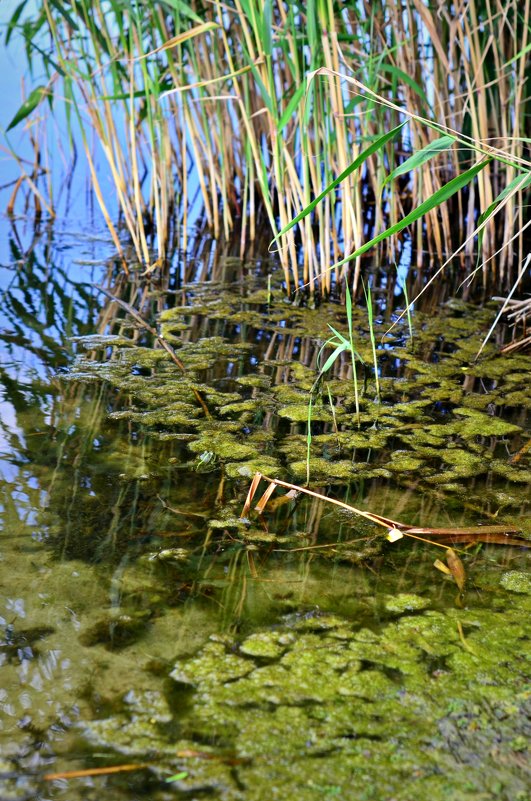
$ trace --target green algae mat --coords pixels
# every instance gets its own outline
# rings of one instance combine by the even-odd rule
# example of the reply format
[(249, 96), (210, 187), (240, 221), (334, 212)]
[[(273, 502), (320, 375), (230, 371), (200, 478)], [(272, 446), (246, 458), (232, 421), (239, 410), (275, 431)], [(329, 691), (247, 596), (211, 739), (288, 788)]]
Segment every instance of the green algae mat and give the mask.
[[(415, 312), (412, 333), (403, 320), (382, 340), (392, 320), (376, 319), (380, 394), (376, 387), (365, 312), (354, 312), (360, 415), (356, 417), (351, 359), (344, 353), (315, 390), (319, 352), (332, 326), (346, 333), (344, 310), (332, 303), (313, 309), (294, 306), (250, 278), (245, 284), (186, 287), (158, 314), (157, 325), (184, 365), (184, 372), (124, 315), (112, 335), (79, 337), (74, 365), (42, 389), (48, 399), (40, 411), (15, 393), (18, 427), (9, 437), (10, 458), (0, 486), (2, 505), (0, 644), (0, 775), (2, 800), (112, 801), (186, 799), (333, 799), (388, 801), (529, 799), (529, 608), (531, 591), (527, 549), (515, 546), (456, 546), (468, 575), (464, 594), (432, 565), (445, 551), (422, 542), (388, 542), (383, 531), (343, 510), (307, 497), (271, 499), (265, 514), (239, 518), (255, 470), (296, 484), (306, 481), (321, 492), (371, 512), (420, 526), (458, 527), (503, 524), (530, 534), (527, 411), (531, 397), (528, 355), (501, 356), (492, 343), (473, 361), (497, 311), (453, 301), (434, 314)], [(308, 400), (314, 390), (308, 437)], [(196, 400), (200, 392), (210, 416)]]
[[(187, 772), (178, 782), (179, 790), (189, 795), (207, 793), (217, 798), (236, 799), (340, 797), (369, 799), (482, 798), (526, 798), (526, 737), (530, 690), (526, 686), (525, 626), (520, 618), (501, 610), (450, 611), (445, 614), (425, 609), (427, 602), (415, 595), (395, 596), (388, 604), (392, 618), (375, 629), (361, 628), (344, 617), (315, 613), (285, 616), (275, 626), (241, 638), (215, 636), (193, 657), (180, 660), (170, 673), (172, 704), (158, 694), (129, 694), (120, 716), (90, 722), (87, 735), (96, 746), (112, 748), (132, 760), (164, 755), (175, 771)], [(165, 734), (177, 710), (178, 722), (170, 741)], [(528, 595), (521, 611), (529, 611)], [(460, 637), (457, 625), (467, 634)]]
[[(316, 379), (323, 364), (322, 347), (330, 336), (330, 325), (348, 335), (344, 310), (328, 303), (315, 310), (286, 304), (281, 295), (254, 288), (251, 281), (247, 292), (219, 285), (189, 288), (186, 305), (177, 305), (159, 314), (160, 333), (185, 366), (182, 373), (163, 349), (143, 345), (129, 336), (79, 338), (80, 354), (70, 374), (71, 381), (105, 381), (123, 401), (111, 417), (146, 426), (155, 437), (182, 442), (184, 464), (221, 470), (229, 479), (251, 478), (255, 471), (290, 481), (334, 484), (380, 478), (415, 484), (419, 492), (437, 493), (483, 506), (488, 491), (493, 514), (511, 513), (511, 497), (501, 489), (504, 479), (511, 481), (518, 516), (531, 479), (528, 457), (520, 459), (519, 450), (527, 447), (526, 419), (531, 400), (531, 356), (519, 354), (502, 356), (494, 344), (487, 344), (479, 361), (475, 359), (494, 317), (493, 309), (481, 309), (453, 300), (433, 315), (416, 312), (413, 331), (404, 322), (378, 321), (374, 324), (379, 380), (376, 384), (366, 311), (358, 308), (353, 315), (354, 341), (361, 360), (356, 363), (360, 414), (356, 415), (351, 354), (342, 354), (315, 393)], [(207, 417), (195, 397), (200, 392), (211, 415)], [(476, 499), (472, 479), (480, 478), (481, 488)], [(94, 357), (104, 349), (104, 361)]]

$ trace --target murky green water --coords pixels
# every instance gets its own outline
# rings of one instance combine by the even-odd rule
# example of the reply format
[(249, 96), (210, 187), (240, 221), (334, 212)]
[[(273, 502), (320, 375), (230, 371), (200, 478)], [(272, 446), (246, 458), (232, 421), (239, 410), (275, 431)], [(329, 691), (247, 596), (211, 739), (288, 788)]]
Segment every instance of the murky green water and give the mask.
[[(335, 304), (311, 310), (286, 305), (275, 286), (271, 297), (253, 268), (242, 279), (239, 265), (226, 259), (222, 279), (199, 290), (194, 285), (153, 287), (143, 311), (161, 314), (163, 330), (187, 368), (184, 377), (148, 339), (107, 306), (90, 284), (104, 280), (104, 266), (69, 265), (69, 250), (85, 263), (104, 255), (106, 242), (62, 237), (62, 248), (36, 246), (8, 269), (4, 300), (0, 584), (0, 738), (2, 799), (361, 799), (526, 799), (527, 788), (529, 572), (524, 548), (480, 545), (461, 554), (468, 574), (466, 594), (460, 600), (454, 582), (432, 566), (445, 550), (410, 540), (390, 545), (381, 530), (340, 509), (302, 497), (244, 525), (238, 520), (254, 469), (291, 481), (304, 482), (307, 466), (307, 399), (316, 375), (317, 353), (331, 323), (345, 329), (346, 321)], [(525, 412), (529, 405), (528, 356), (498, 357), (494, 342), (475, 366), (470, 363), (495, 314), (494, 305), (479, 311), (456, 301), (436, 317), (428, 307), (415, 313), (413, 342), (402, 322), (380, 350), (381, 398), (377, 399), (363, 312), (354, 318), (366, 369), (361, 369), (360, 426), (355, 422), (351, 362), (338, 361), (325, 391), (312, 410), (311, 485), (364, 509), (419, 526), (516, 525), (529, 534), (529, 461), (513, 458), (527, 441)], [(48, 773), (130, 764), (145, 766), (110, 776), (46, 779)], [(69, 338), (105, 331), (115, 315), (114, 340), (71, 343)], [(381, 289), (379, 335), (390, 326), (390, 297)], [(193, 392), (200, 391), (213, 417), (207, 421)]]

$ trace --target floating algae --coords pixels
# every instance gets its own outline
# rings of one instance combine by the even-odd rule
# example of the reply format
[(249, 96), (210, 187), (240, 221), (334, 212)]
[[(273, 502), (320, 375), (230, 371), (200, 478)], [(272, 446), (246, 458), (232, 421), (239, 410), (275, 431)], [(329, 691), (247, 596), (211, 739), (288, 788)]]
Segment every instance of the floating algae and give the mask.
[[(525, 800), (528, 780), (525, 762), (526, 693), (521, 689), (526, 667), (522, 649), (526, 634), (519, 611), (456, 610), (443, 613), (429, 609), (429, 599), (403, 593), (383, 603), (390, 616), (377, 628), (367, 629), (340, 615), (292, 614), (245, 637), (216, 636), (192, 657), (179, 659), (169, 674), (175, 686), (168, 703), (155, 696), (153, 711), (142, 697), (132, 702), (126, 695), (122, 714), (88, 723), (88, 738), (98, 748), (111, 748), (134, 760), (153, 752), (173, 771), (185, 771), (179, 788), (191, 795), (207, 788), (213, 797), (233, 801), (268, 798), (320, 799), (328, 793), (344, 798), (380, 799), (386, 797), (407, 801), (455, 798)], [(171, 747), (164, 732), (173, 717)]]
[[(113, 348), (115, 359), (99, 363), (80, 356), (70, 376), (103, 378), (117, 389), (126, 391), (137, 408), (123, 409), (117, 414), (152, 427), (184, 435), (191, 426), (200, 435), (189, 444), (192, 452), (213, 451), (219, 469), (227, 465), (231, 478), (247, 477), (257, 469), (269, 473), (272, 467), (297, 480), (306, 475), (308, 402), (317, 374), (319, 349), (328, 336), (328, 323), (345, 330), (344, 311), (330, 305), (315, 309), (265, 303), (269, 295), (258, 287), (246, 297), (214, 286), (203, 286), (187, 294), (194, 302), (161, 312), (161, 324), (185, 366), (185, 376), (179, 376), (164, 351), (133, 347), (119, 339), (87, 339), (85, 346)], [(525, 461), (514, 467), (495, 450), (500, 440), (509, 451), (517, 449), (524, 433), (520, 420), (516, 421), (512, 406), (522, 409), (531, 401), (531, 388), (525, 378), (531, 366), (531, 359), (523, 355), (499, 356), (489, 343), (480, 362), (473, 363), (484, 330), (488, 330), (493, 311), (451, 301), (436, 318), (415, 314), (416, 331), (413, 345), (379, 349), (381, 402), (374, 402), (372, 368), (364, 367), (357, 380), (361, 389), (359, 426), (355, 414), (351, 360), (345, 353), (326, 378), (334, 407), (330, 406), (326, 392), (311, 405), (312, 437), (309, 469), (314, 480), (331, 483), (358, 477), (416, 475), (429, 488), (437, 485), (453, 492), (459, 481), (489, 471), (495, 462), (495, 473), (513, 480), (526, 470)], [(203, 412), (195, 403), (193, 389), (202, 393), (213, 417), (240, 424), (240, 429), (207, 444), (211, 434)], [(363, 311), (354, 310), (356, 344), (369, 364), (372, 359)], [(274, 446), (256, 438), (258, 432), (274, 432)], [(212, 334), (220, 320), (224, 320), (224, 336)], [(376, 336), (386, 331), (381, 323), (376, 326)]]
[[(10, 454), (1, 494), (3, 504), (0, 714), (3, 792), (5, 798), (112, 799), (189, 797), (231, 800), (354, 798), (523, 800), (527, 787), (525, 664), (530, 587), (522, 548), (481, 545), (460, 554), (467, 572), (467, 594), (457, 600), (455, 582), (432, 567), (441, 550), (406, 538), (392, 544), (369, 522), (315, 499), (276, 490), (263, 513), (239, 519), (253, 472), (306, 481), (308, 449), (311, 485), (323, 484), (321, 493), (415, 525), (470, 526), (500, 522), (526, 525), (529, 472), (525, 409), (529, 405), (528, 356), (500, 357), (490, 342), (478, 363), (472, 360), (497, 311), (451, 303), (436, 318), (413, 313), (414, 340), (402, 323), (381, 343), (387, 324), (375, 318), (381, 391), (377, 394), (364, 310), (354, 310), (354, 341), (366, 364), (357, 363), (360, 415), (356, 416), (352, 358), (345, 351), (318, 385), (315, 379), (331, 351), (319, 352), (331, 325), (347, 333), (345, 311), (333, 303), (311, 310), (285, 303), (275, 285), (270, 293), (250, 274), (234, 285), (184, 286), (166, 298), (187, 306), (163, 313), (162, 330), (186, 366), (183, 373), (145, 333), (116, 318), (118, 338), (92, 337), (77, 343), (79, 358), (64, 394), (57, 378), (50, 389), (33, 378), (4, 389), (14, 402), (18, 431), (4, 419)], [(129, 774), (42, 780), (44, 774), (125, 764), (147, 765)], [(161, 308), (167, 299), (147, 286), (143, 309)], [(312, 387), (314, 396), (309, 450), (306, 412)]]

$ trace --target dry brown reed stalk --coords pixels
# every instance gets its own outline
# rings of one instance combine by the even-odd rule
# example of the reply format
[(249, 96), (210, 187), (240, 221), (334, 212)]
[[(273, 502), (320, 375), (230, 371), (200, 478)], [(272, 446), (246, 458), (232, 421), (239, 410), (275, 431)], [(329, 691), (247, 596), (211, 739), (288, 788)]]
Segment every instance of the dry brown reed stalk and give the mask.
[(60, 779), (67, 780), (77, 778), (112, 775), (117, 773), (128, 772), (150, 769), (152, 763), (132, 763), (119, 765), (79, 770), (64, 771), (55, 773), (48, 773), (43, 775), (42, 778), (45, 781), (55, 781)]
[[(268, 486), (255, 508), (260, 514), (264, 513), (268, 501), (277, 487), (281, 487), (297, 493), (302, 493), (326, 503), (335, 505), (386, 529), (391, 540), (404, 536), (419, 540), (438, 547), (448, 548), (448, 543), (465, 542), (483, 542), (494, 544), (519, 545), (530, 548), (530, 544), (526, 539), (516, 536), (522, 533), (520, 528), (509, 525), (495, 525), (461, 528), (436, 528), (428, 527), (420, 528), (370, 512), (365, 511), (346, 503), (324, 495), (308, 488), (268, 477), (260, 473), (255, 473), (248, 492), (241, 515), (241, 519), (247, 519), (250, 512), (254, 497), (262, 480), (267, 482)], [(436, 538), (439, 542), (434, 542), (431, 538)]]
[[(38, 185), (39, 179), (43, 171), (40, 167), (38, 153), (34, 147), (35, 154), (33, 166), (31, 173), (27, 171), (23, 160), (11, 148), (7, 148), (9, 155), (14, 158), (20, 171), (20, 175), (15, 184), (6, 208), (6, 213), (10, 216), (14, 214), (18, 196), (20, 191), (24, 184), (27, 184), (32, 194), (34, 200), (36, 216), (40, 216), (44, 208), (51, 218), (55, 217), (55, 211), (53, 207), (53, 202), (42, 193)], [(31, 137), (33, 142), (36, 142), (35, 138)]]

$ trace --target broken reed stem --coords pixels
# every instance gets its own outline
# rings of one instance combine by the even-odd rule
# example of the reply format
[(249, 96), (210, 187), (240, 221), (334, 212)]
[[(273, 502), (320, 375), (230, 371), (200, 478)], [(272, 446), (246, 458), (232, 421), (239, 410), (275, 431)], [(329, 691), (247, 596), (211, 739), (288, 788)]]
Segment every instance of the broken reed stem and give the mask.
[(148, 769), (151, 765), (143, 763), (133, 764), (116, 765), (102, 768), (95, 768), (44, 774), (42, 778), (45, 781), (53, 781), (63, 779), (67, 780), (69, 779), (109, 775), (124, 772), (138, 771)]
[(403, 535), (443, 549), (448, 550), (448, 544), (434, 541), (419, 535), (426, 534), (430, 536), (450, 538), (454, 536), (473, 540), (481, 537), (486, 538), (484, 541), (496, 544), (520, 545), (526, 547), (530, 547), (526, 539), (515, 539), (508, 536), (521, 534), (521, 530), (513, 526), (497, 525), (462, 528), (423, 528), (410, 526), (404, 523), (372, 513), (361, 510), (351, 505), (309, 489), (305, 487), (269, 477), (257, 472), (253, 477), (242, 512), (241, 517), (246, 518), (250, 512), (252, 501), (261, 480), (269, 481), (269, 486), (260, 499), (255, 508), (261, 515), (264, 511), (267, 503), (277, 485), (292, 491), (303, 493), (327, 503), (331, 503), (366, 519), (375, 524), (387, 529), (396, 529)]
[[(326, 502), (334, 504), (349, 511), (353, 512), (377, 524), (386, 528), (390, 528), (395, 527), (400, 528), (402, 524), (389, 519), (380, 517), (371, 513), (360, 510), (350, 505), (332, 498), (323, 495), (307, 488), (296, 485), (277, 479), (270, 478), (260, 473), (256, 473), (250, 488), (256, 490), (260, 480), (263, 479), (271, 484), (304, 493), (311, 496)], [(242, 511), (242, 517), (246, 516), (245, 511), (250, 509), (252, 498), (248, 497)]]
[(287, 549), (278, 548), (274, 549), (274, 552), (284, 552), (289, 553), (328, 548), (337, 548), (339, 544), (342, 546), (355, 544), (355, 543), (367, 541), (368, 537), (360, 537), (354, 539), (338, 542), (313, 545)]

